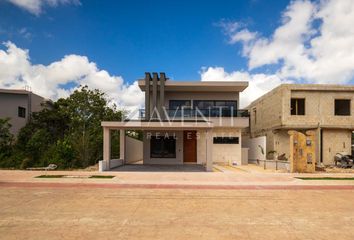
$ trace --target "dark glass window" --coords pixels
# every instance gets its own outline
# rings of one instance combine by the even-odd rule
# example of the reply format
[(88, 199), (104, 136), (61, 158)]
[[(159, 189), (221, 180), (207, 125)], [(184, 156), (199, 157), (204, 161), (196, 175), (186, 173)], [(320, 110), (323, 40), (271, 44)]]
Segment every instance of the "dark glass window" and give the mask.
[(291, 101), (291, 115), (305, 115), (305, 99), (296, 98), (292, 98)]
[(195, 100), (194, 103), (194, 108), (197, 108), (201, 110), (206, 109), (213, 108), (214, 106), (214, 101), (208, 100)]
[(239, 138), (237, 137), (214, 137), (213, 139), (213, 143), (216, 144), (239, 144)]
[(237, 107), (237, 101), (215, 101), (215, 106), (218, 107), (226, 107), (236, 109)]
[(221, 100), (194, 100), (193, 105), (194, 109), (198, 109), (204, 116), (218, 117), (219, 116), (228, 117), (237, 115), (237, 101)]
[(191, 106), (191, 100), (170, 100), (169, 103), (169, 109), (174, 110), (178, 109), (182, 109), (182, 107), (185, 108), (190, 108)]
[(26, 108), (20, 107), (18, 107), (18, 117), (25, 118), (26, 118)]
[(153, 158), (176, 158), (176, 139), (173, 137), (160, 137), (152, 136), (150, 142), (150, 157)]
[(347, 99), (336, 99), (335, 102), (335, 115), (344, 116), (350, 116), (351, 114), (350, 107), (351, 109), (351, 101)]

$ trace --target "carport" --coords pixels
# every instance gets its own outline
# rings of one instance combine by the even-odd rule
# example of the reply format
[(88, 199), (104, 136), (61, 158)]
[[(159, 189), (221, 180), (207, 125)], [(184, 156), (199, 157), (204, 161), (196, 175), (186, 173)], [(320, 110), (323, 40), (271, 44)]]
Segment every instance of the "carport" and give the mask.
[[(213, 140), (212, 136), (213, 132), (213, 125), (211, 122), (201, 121), (189, 121), (191, 122), (183, 121), (165, 121), (161, 122), (155, 121), (125, 121), (121, 122), (111, 121), (104, 121), (100, 124), (103, 128), (103, 160), (99, 162), (99, 171), (108, 171), (114, 168), (119, 166), (124, 165), (125, 161), (126, 141), (125, 131), (128, 130), (156, 131), (181, 131), (190, 130), (202, 132), (206, 138), (201, 140), (205, 142), (205, 158), (204, 165), (206, 171), (212, 171), (212, 166), (213, 162), (212, 157)], [(120, 154), (119, 159), (111, 159), (111, 130), (120, 130)]]

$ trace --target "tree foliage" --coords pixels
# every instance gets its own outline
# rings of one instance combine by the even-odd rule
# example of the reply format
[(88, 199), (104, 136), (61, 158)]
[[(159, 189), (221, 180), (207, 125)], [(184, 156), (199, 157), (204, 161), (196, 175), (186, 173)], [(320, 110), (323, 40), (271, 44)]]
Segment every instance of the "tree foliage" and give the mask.
[[(21, 129), (17, 137), (16, 143), (12, 148), (12, 154), (5, 159), (0, 159), (0, 166), (5, 167), (23, 168), (41, 166), (45, 166), (51, 163), (57, 164), (59, 168), (83, 168), (95, 164), (100, 159), (102, 159), (102, 145), (103, 137), (101, 121), (120, 121), (124, 112), (117, 110), (116, 105), (111, 105), (104, 93), (98, 90), (91, 90), (84, 86), (74, 92), (67, 98), (62, 98), (52, 104), (52, 106), (41, 111), (33, 114), (30, 120), (25, 127)], [(1, 134), (0, 139), (0, 146), (11, 145), (13, 138), (1, 129), (10, 127), (2, 120), (0, 123)]]
[(12, 146), (14, 137), (13, 136), (10, 131), (11, 125), (9, 122), (9, 119), (5, 118), (7, 119), (0, 119), (0, 161), (5, 158), (12, 154)]

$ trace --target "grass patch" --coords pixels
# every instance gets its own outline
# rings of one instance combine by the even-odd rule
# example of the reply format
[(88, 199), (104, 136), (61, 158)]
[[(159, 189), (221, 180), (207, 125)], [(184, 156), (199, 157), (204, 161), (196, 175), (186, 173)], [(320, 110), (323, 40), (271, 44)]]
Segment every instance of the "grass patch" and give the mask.
[(354, 177), (348, 177), (350, 178), (344, 177), (296, 177), (297, 179), (306, 180), (354, 180)]
[(93, 175), (88, 178), (92, 178), (105, 179), (111, 179), (115, 177), (116, 176), (106, 175)]
[(66, 175), (38, 175), (40, 176), (36, 176), (35, 178), (62, 178)]

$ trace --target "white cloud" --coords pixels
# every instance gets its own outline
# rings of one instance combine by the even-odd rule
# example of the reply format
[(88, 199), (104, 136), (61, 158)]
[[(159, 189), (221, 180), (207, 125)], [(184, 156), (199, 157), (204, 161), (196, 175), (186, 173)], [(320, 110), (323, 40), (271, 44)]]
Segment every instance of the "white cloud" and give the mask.
[(251, 74), (247, 72), (240, 71), (236, 71), (229, 73), (225, 72), (224, 68), (220, 67), (211, 67), (207, 68), (203, 68), (201, 72), (201, 80), (204, 81), (249, 81), (249, 87), (245, 91), (241, 92), (240, 97), (240, 107), (243, 108), (247, 107), (250, 103), (259, 97), (264, 94), (283, 83), (287, 83), (290, 81), (285, 81), (280, 79), (277, 75), (255, 74)]
[(255, 39), (256, 37), (256, 33), (254, 32), (250, 32), (249, 30), (245, 29), (242, 30), (234, 34), (230, 37), (230, 43), (242, 42), (246, 42), (247, 43)]
[[(80, 85), (87, 85), (92, 89), (98, 88), (107, 94), (118, 106), (127, 110), (134, 110), (142, 106), (144, 99), (144, 95), (139, 88), (136, 82), (130, 85), (124, 82), (123, 78), (119, 76), (110, 75), (107, 71), (98, 69), (96, 64), (90, 61), (86, 56), (74, 55), (66, 55), (60, 60), (52, 63), (48, 65), (36, 64), (31, 63), (28, 50), (22, 49), (10, 42), (5, 43), (7, 50), (0, 50), (0, 88), (12, 88), (23, 89), (26, 85), (31, 87), (32, 91), (42, 96), (55, 100), (61, 97), (66, 97)], [(70, 83), (74, 83), (74, 87), (68, 89), (63, 86)]]
[(81, 1), (77, 0), (6, 0), (17, 6), (24, 9), (29, 12), (37, 16), (41, 14), (42, 12), (43, 7), (47, 5), (47, 6), (54, 7), (58, 6), (60, 4), (72, 4), (79, 5)]
[(247, 29), (231, 29), (230, 36), (230, 42), (241, 42), (243, 49), (243, 53), (248, 59), (249, 70), (251, 70), (267, 65), (278, 64), (279, 68), (273, 73), (283, 79), (288, 78), (298, 80), (302, 79), (310, 83), (347, 83), (354, 79), (354, 1), (350, 0), (338, 0), (317, 1), (313, 2), (305, 0), (298, 0), (290, 3), (282, 15), (281, 21), (281, 25), (275, 29), (273, 34), (269, 37), (261, 37), (259, 33), (253, 33)]

